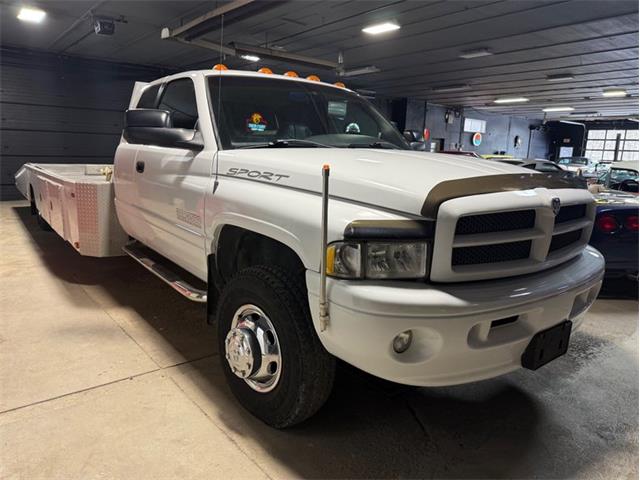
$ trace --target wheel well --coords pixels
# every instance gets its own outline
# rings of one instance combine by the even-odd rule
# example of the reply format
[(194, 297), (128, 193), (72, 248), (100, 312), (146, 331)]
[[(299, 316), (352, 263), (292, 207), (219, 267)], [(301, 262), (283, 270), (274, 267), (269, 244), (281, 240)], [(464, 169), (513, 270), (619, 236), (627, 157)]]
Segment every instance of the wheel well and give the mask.
[(228, 225), (221, 230), (215, 256), (216, 273), (218, 278), (218, 283), (224, 284), (237, 272), (248, 267), (258, 265), (276, 265), (284, 268), (294, 274), (303, 274), (305, 270), (304, 265), (300, 258), (291, 248), (280, 242), (264, 235), (239, 227)]

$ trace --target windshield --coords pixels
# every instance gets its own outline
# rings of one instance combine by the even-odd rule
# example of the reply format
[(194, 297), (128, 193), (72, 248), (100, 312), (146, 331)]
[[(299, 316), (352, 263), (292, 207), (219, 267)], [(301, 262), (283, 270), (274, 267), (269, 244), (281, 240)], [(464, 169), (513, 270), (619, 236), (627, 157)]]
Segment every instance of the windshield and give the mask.
[(576, 164), (583, 165), (587, 165), (589, 161), (587, 158), (577, 157), (565, 157), (559, 159), (558, 164), (563, 165)]
[[(223, 149), (254, 148), (269, 146), (289, 146), (301, 147), (326, 146), (348, 148), (381, 148), (410, 149), (409, 145), (397, 129), (392, 125), (369, 103), (357, 95), (347, 91), (318, 84), (276, 79), (236, 76), (209, 76), (210, 97), (213, 113), (220, 111), (217, 126)], [(217, 96), (221, 89), (221, 99)]]
[(638, 180), (638, 172), (636, 171), (627, 169), (611, 168), (610, 174), (610, 178), (612, 183), (617, 183), (621, 182), (625, 180)]

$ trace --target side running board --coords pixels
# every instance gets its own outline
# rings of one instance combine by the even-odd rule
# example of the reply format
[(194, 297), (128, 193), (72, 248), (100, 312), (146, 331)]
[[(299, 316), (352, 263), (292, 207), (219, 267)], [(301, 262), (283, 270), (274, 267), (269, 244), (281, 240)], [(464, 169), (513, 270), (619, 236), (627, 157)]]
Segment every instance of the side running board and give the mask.
[(203, 303), (207, 303), (207, 291), (196, 288), (181, 278), (166, 266), (151, 258), (145, 251), (147, 248), (137, 242), (133, 242), (122, 247), (123, 251), (152, 273), (161, 279), (179, 293), (188, 299), (195, 302)]

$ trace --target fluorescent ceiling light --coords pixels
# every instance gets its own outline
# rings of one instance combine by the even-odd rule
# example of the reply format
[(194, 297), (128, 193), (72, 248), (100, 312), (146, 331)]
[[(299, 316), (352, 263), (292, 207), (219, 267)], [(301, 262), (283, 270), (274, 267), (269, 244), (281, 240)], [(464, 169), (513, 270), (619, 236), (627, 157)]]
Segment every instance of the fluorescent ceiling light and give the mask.
[(452, 92), (466, 90), (470, 89), (470, 86), (466, 84), (457, 84), (459, 85), (454, 85), (436, 86), (432, 88), (432, 91), (437, 92)]
[(256, 62), (260, 60), (260, 57), (255, 55), (245, 54), (241, 55), (240, 56), (240, 57), (248, 61), (252, 62)]
[(34, 23), (41, 23), (44, 19), (46, 15), (46, 12), (42, 10), (37, 8), (27, 7), (22, 7), (17, 16), (18, 20)]
[(541, 111), (546, 112), (559, 112), (572, 111), (575, 109), (572, 107), (567, 107), (560, 106), (556, 107), (551, 107), (545, 108)]
[(362, 29), (363, 32), (374, 35), (383, 33), (400, 29), (400, 26), (394, 23), (388, 22), (384, 22), (386, 23), (377, 24), (366, 27)]
[(350, 77), (362, 75), (367, 74), (380, 72), (379, 68), (375, 66), (368, 66), (364, 67), (356, 68), (348, 70), (341, 73), (341, 77)]
[(547, 75), (547, 81), (553, 82), (560, 81), (564, 81), (574, 79), (574, 75), (569, 73), (570, 74), (563, 74)]
[(529, 99), (522, 97), (515, 97), (511, 98), (501, 98), (494, 100), (494, 103), (499, 104), (521, 103), (522, 103), (530, 101), (529, 100)]
[(622, 97), (627, 95), (627, 94), (626, 90), (619, 88), (612, 88), (610, 89), (605, 89), (602, 94), (605, 97)]
[(490, 50), (486, 48), (482, 48), (480, 49), (471, 50), (467, 51), (463, 51), (459, 56), (460, 58), (467, 59), (475, 58), (493, 55), (493, 53), (489, 51)]

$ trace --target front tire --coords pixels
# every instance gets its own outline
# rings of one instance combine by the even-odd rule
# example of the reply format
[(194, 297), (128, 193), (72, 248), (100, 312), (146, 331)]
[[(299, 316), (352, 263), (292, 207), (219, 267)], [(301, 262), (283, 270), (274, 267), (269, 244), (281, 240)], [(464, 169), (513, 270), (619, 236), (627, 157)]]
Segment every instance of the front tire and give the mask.
[(335, 360), (323, 347), (314, 329), (305, 292), (299, 285), (294, 274), (276, 267), (258, 266), (242, 270), (231, 279), (222, 292), (217, 315), (219, 354), (223, 370), (232, 392), (241, 404), (254, 415), (273, 427), (282, 428), (297, 424), (312, 416), (325, 402), (332, 389), (335, 369)]

